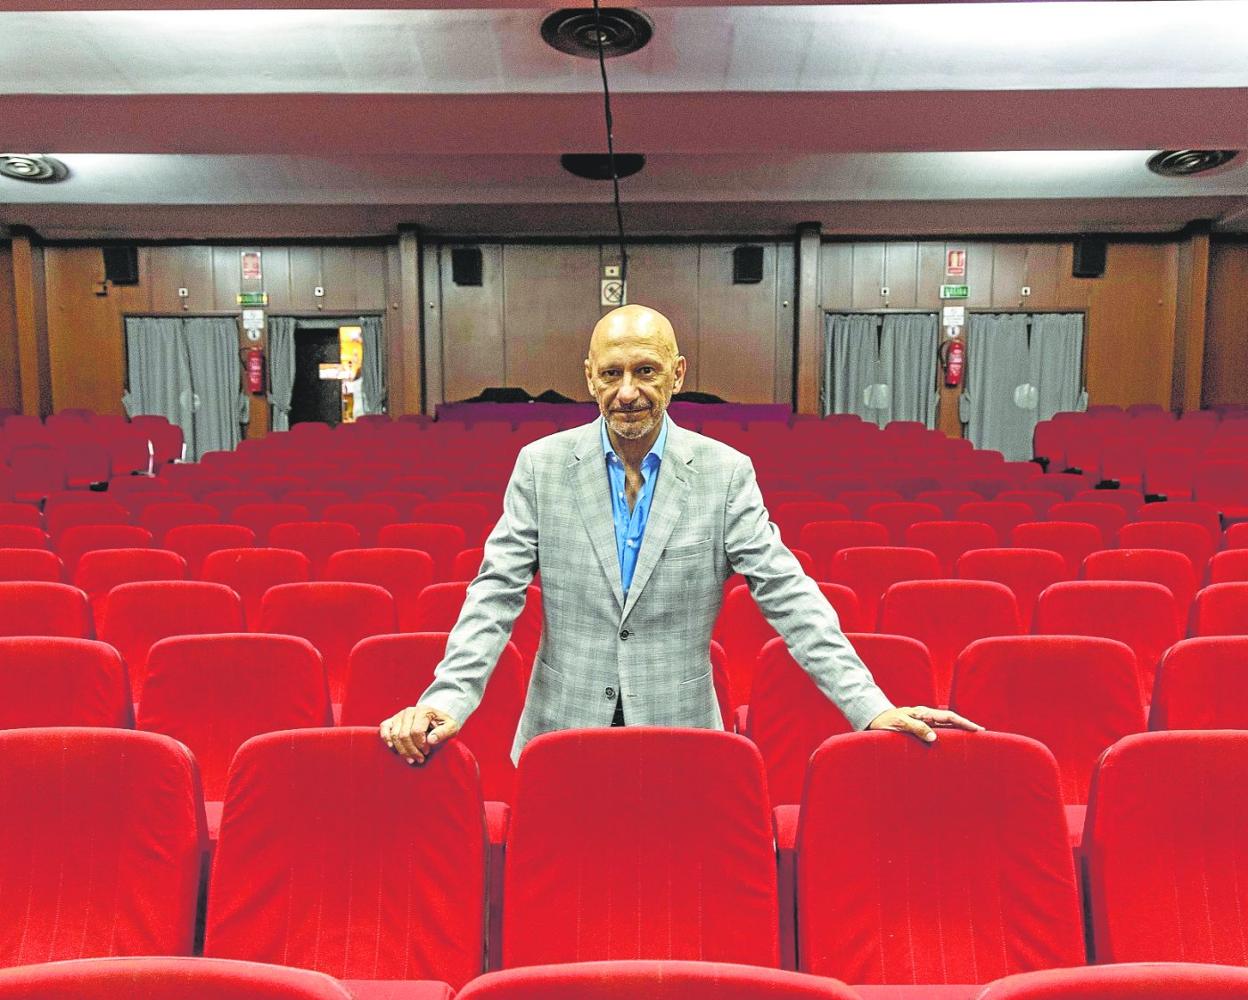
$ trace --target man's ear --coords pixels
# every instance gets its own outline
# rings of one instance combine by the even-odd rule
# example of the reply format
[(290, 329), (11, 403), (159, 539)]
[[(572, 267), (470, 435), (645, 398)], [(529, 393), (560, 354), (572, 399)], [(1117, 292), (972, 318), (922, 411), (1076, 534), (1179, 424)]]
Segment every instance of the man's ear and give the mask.
[(584, 371), (588, 390), (592, 398), (597, 399), (597, 395), (593, 380), (593, 373), (591, 361), (588, 357), (584, 362)]
[(685, 377), (687, 368), (687, 362), (684, 356), (677, 356), (674, 372), (674, 384), (673, 393), (681, 391)]

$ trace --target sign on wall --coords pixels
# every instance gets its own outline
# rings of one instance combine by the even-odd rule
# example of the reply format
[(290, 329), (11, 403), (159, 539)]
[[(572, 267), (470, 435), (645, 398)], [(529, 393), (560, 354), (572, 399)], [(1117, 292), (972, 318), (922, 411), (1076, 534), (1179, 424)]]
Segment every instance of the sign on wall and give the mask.
[(946, 270), (945, 272), (947, 277), (965, 277), (966, 273), (966, 257), (967, 253), (965, 249), (948, 249), (946, 252)]

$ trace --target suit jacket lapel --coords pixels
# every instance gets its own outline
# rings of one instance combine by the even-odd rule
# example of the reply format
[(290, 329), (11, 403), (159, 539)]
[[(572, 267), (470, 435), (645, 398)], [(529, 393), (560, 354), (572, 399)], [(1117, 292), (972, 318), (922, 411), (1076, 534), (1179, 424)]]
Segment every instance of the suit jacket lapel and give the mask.
[(622, 618), (627, 617), (647, 583), (675, 527), (684, 511), (690, 487), (689, 483), (691, 455), (685, 446), (684, 431), (670, 423), (668, 437), (638, 558)]
[(598, 422), (588, 426), (576, 448), (569, 469), (576, 505), (584, 522), (592, 547), (611, 587), (619, 608), (624, 608), (624, 599), (621, 583), (621, 571), (616, 547), (612, 500)]

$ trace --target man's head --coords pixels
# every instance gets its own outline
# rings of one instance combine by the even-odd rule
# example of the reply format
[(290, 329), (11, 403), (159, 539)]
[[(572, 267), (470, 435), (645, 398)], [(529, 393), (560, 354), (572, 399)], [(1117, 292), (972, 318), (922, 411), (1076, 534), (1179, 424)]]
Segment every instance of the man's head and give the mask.
[(593, 330), (585, 370), (588, 388), (597, 402), (610, 430), (619, 438), (634, 441), (656, 434), (673, 394), (682, 388), (687, 362), (679, 353), (672, 325), (661, 313), (644, 306), (628, 305), (613, 310), (602, 317)]

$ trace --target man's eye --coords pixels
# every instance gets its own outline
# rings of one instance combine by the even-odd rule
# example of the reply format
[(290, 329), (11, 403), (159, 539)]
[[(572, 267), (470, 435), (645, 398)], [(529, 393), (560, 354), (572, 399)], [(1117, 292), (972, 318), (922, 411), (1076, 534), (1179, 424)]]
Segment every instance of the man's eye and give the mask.
[(648, 366), (644, 366), (639, 369), (639, 374), (646, 375), (646, 376), (654, 374), (655, 368)]

